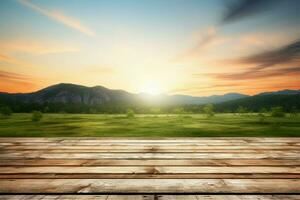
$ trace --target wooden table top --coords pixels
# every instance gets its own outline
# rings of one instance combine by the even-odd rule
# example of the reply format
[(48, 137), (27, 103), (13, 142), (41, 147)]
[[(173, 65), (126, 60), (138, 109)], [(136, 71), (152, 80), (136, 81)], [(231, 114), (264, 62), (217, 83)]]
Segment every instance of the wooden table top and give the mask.
[(0, 138), (0, 199), (151, 199), (169, 200), (178, 199), (217, 199), (221, 200), (226, 199), (300, 199), (300, 138), (248, 138), (236, 137), (234, 138), (168, 138), (158, 139), (136, 138), (127, 139), (117, 138)]

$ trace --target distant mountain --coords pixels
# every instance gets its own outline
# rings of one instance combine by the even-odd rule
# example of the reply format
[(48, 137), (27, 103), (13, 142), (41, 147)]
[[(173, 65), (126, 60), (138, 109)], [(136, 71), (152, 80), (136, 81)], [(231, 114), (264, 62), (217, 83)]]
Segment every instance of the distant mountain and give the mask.
[(51, 86), (33, 93), (19, 93), (15, 94), (5, 93), (0, 93), (0, 104), (7, 105), (12, 108), (14, 112), (30, 112), (33, 110), (41, 110), (47, 112), (89, 113), (99, 113), (103, 112), (110, 113), (116, 113), (125, 112), (128, 107), (134, 108), (141, 113), (142, 113), (154, 106), (161, 107), (173, 107), (178, 105), (187, 107), (189, 104), (191, 108), (198, 106), (198, 111), (201, 110), (201, 105), (209, 103), (215, 104), (217, 111), (235, 111), (240, 105), (254, 111), (258, 111), (262, 108), (268, 109), (274, 106), (282, 106), (287, 110), (293, 107), (300, 108), (300, 90), (285, 90), (274, 92), (267, 92), (252, 96), (249, 96), (237, 93), (230, 93), (222, 95), (215, 95), (202, 97), (183, 95), (159, 95), (153, 96), (151, 95), (130, 93), (122, 90), (113, 90), (101, 86), (89, 87), (79, 85), (64, 83), (55, 85)]
[(158, 100), (155, 99), (157, 102), (166, 105), (183, 105), (181, 104), (191, 105), (213, 103), (218, 103), (225, 102), (231, 100), (242, 99), (240, 98), (248, 97), (247, 95), (236, 93), (227, 93), (229, 94), (220, 95), (216, 95), (200, 97), (195, 96), (181, 95), (160, 95), (158, 99), (157, 97)]
[(0, 93), (0, 98), (3, 101), (14, 101), (26, 103), (36, 103), (41, 104), (48, 103), (81, 104), (87, 105), (116, 104), (133, 104), (140, 103), (169, 105), (186, 104), (195, 104), (218, 103), (241, 98), (247, 97), (247, 95), (240, 94), (236, 93), (231, 93), (223, 95), (216, 95), (205, 97), (199, 97), (183, 95), (158, 95), (153, 98), (153, 96), (148, 96), (148, 98), (146, 94), (137, 94), (131, 93), (121, 90), (114, 90), (106, 88), (101, 86), (89, 87), (78, 85), (72, 84), (63, 83), (51, 86), (33, 93), (18, 94)]
[(281, 92), (273, 92), (260, 94), (240, 99), (227, 101), (222, 103), (216, 104), (216, 107), (218, 111), (236, 111), (239, 106), (241, 106), (247, 108), (247, 109), (255, 112), (259, 111), (264, 108), (268, 110), (269, 110), (273, 107), (278, 106), (280, 106), (284, 108), (284, 110), (289, 111), (295, 108), (300, 110), (300, 93), (288, 92), (283, 92), (279, 91)]
[(281, 91), (270, 92), (266, 92), (258, 94), (259, 95), (275, 95), (273, 94), (280, 95), (291, 95), (300, 94), (300, 90), (279, 90)]
[(70, 103), (74, 104), (97, 105), (107, 103), (123, 103), (127, 102), (128, 103), (136, 101), (136, 96), (132, 94), (122, 90), (113, 90), (100, 86), (92, 87), (88, 87), (72, 84), (63, 83), (54, 85), (38, 91), (32, 93), (18, 94), (0, 93), (0, 98), (7, 100), (14, 101), (19, 101), (25, 103), (37, 103), (41, 104), (46, 103), (63, 103), (67, 104)]

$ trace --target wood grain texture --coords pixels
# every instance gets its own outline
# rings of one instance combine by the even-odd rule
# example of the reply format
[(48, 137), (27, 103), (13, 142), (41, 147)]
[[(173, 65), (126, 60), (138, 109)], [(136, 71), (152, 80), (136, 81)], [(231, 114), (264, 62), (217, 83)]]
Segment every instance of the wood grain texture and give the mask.
[(300, 193), (300, 179), (0, 179), (0, 193), (81, 193), (142, 193), (275, 193)]
[[(76, 194), (103, 193), (103, 195), (68, 196), (72, 198), (83, 199), (87, 198), (94, 199), (182, 199), (263, 199), (298, 199), (298, 195), (279, 196), (275, 195), (241, 195), (242, 193), (269, 194), (273, 193), (300, 194), (300, 138), (241, 138), (170, 138), (160, 139), (134, 138), (130, 139), (114, 138), (0, 138), (0, 193), (4, 194), (27, 193), (47, 193)], [(63, 199), (68, 197), (64, 195), (30, 195), (24, 195), (22, 199)], [(157, 193), (179, 194), (186, 193), (209, 193), (218, 195), (153, 195)], [(112, 193), (144, 193), (149, 195), (108, 195)], [(18, 198), (22, 196), (0, 196), (0, 198)], [(219, 195), (225, 192), (232, 195)]]
[(1, 195), (0, 200), (299, 200), (300, 196), (296, 195)]

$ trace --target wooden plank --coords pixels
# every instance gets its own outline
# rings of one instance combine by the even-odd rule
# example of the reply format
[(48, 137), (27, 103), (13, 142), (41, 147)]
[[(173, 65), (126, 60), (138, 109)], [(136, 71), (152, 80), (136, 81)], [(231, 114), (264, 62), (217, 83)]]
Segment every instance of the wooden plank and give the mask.
[[(128, 200), (154, 200), (154, 195), (0, 195), (0, 200), (72, 200)], [(300, 195), (156, 195), (155, 198), (157, 200), (300, 200)]]
[[(108, 195), (0, 195), (0, 200), (106, 200), (108, 199)], [(122, 199), (122, 197), (119, 198)], [(144, 199), (139, 199), (142, 200)]]
[[(74, 138), (70, 139), (64, 138), (5, 138), (0, 140), (0, 193), (7, 193), (16, 192), (31, 193), (47, 192), (52, 193), (171, 193), (207, 193), (220, 194), (216, 196), (185, 196), (185, 198), (198, 199), (256, 199), (256, 196), (221, 196), (220, 193), (300, 193), (300, 138), (191, 138), (159, 140), (135, 139), (130, 140), (106, 138), (102, 139), (92, 138)], [(174, 198), (170, 196), (149, 195), (155, 199), (166, 198)], [(122, 196), (126, 199), (132, 199), (133, 197)], [(108, 198), (117, 199), (117, 197), (105, 196)]]
[(49, 200), (153, 200), (155, 196), (151, 195), (2, 195), (1, 197), (0, 195), (0, 200)]
[[(23, 154), (30, 153), (254, 153), (252, 154), (261, 153), (284, 153), (288, 151), (286, 149), (268, 150), (244, 150), (246, 149), (237, 150), (239, 149), (231, 150), (218, 149), (214, 150), (191, 150), (171, 149), (173, 150), (167, 149), (157, 149), (153, 148), (151, 149), (144, 149), (146, 150), (140, 149), (134, 150), (106, 149), (98, 150), (82, 149), (84, 150), (71, 149), (65, 150), (67, 149), (52, 149), (46, 150), (48, 149), (40, 150), (2, 150), (2, 154), (5, 153), (25, 153)], [(290, 150), (287, 152), (292, 153), (300, 154), (300, 149), (298, 150)]]
[(277, 173), (296, 174), (300, 174), (300, 167), (263, 167), (249, 166), (228, 167), (218, 166), (204, 167), (206, 166), (198, 167), (193, 166), (177, 167), (172, 166), (164, 167), (160, 167), (156, 166), (152, 167), (148, 167), (140, 166), (141, 167), (124, 166), (122, 167), (118, 166), (84, 167), (76, 166), (78, 167), (0, 167), (0, 174), (8, 174), (31, 173), (45, 173), (60, 174), (58, 173), (71, 174), (75, 173), (79, 174), (81, 173), (88, 174), (86, 173), (113, 174), (213, 174), (213, 173), (217, 174), (219, 173), (224, 174), (228, 173), (233, 174), (246, 174), (261, 173), (259, 174), (267, 173), (271, 173), (275, 174)]
[(141, 174), (125, 173), (127, 174), (119, 173), (115, 174), (99, 173), (51, 173), (20, 173), (18, 174), (0, 174), (0, 179), (300, 179), (300, 174), (278, 173), (273, 174), (271, 173), (249, 173), (245, 174), (221, 173), (217, 174), (215, 173), (193, 174), (153, 174), (149, 173)]
[(279, 153), (274, 152), (270, 153), (269, 152), (261, 153), (200, 153), (92, 153), (94, 152), (86, 153), (26, 153), (18, 152), (6, 153), (4, 152), (0, 154), (0, 159), (36, 158), (53, 159), (175, 159), (235, 159), (268, 159), (272, 158), (291, 159), (299, 159), (299, 153), (295, 153), (288, 151), (287, 152)]
[(218, 159), (186, 160), (185, 159), (179, 160), (150, 160), (152, 159), (144, 160), (114, 160), (92, 159), (89, 160), (85, 159), (25, 159), (22, 158), (18, 159), (1, 159), (0, 166), (300, 166), (300, 159), (293, 160), (287, 159)]
[(146, 145), (142, 146), (130, 145), (78, 145), (75, 146), (73, 145), (36, 145), (32, 146), (26, 145), (13, 145), (11, 146), (0, 146), (4, 150), (59, 150), (57, 149), (64, 150), (123, 150), (121, 151), (130, 150), (138, 150), (142, 151), (149, 150), (168, 150), (172, 151), (177, 150), (185, 150), (189, 151), (194, 150), (300, 150), (300, 146), (291, 145), (283, 146), (268, 145), (262, 146), (241, 145), (223, 146), (222, 145), (218, 146), (214, 146), (184, 145), (173, 146), (161, 145)]
[(0, 179), (0, 193), (79, 193), (137, 193), (135, 192), (144, 193), (224, 193), (274, 193), (275, 190), (278, 193), (300, 193), (300, 179), (4, 179)]

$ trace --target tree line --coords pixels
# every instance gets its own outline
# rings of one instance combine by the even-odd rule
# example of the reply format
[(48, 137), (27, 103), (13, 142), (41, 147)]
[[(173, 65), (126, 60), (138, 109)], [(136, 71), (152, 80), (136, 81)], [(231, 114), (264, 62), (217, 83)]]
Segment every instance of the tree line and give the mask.
[(132, 116), (135, 114), (205, 114), (209, 117), (213, 117), (217, 113), (234, 113), (239, 114), (254, 113), (258, 113), (262, 114), (267, 113), (271, 113), (272, 116), (277, 117), (283, 117), (285, 113), (289, 113), (292, 115), (296, 115), (300, 112), (298, 107), (295, 106), (286, 110), (284, 107), (278, 106), (274, 106), (268, 109), (263, 107), (258, 111), (255, 111), (243, 106), (238, 106), (235, 110), (221, 109), (216, 105), (212, 104), (200, 105), (185, 105), (153, 107), (154, 106), (128, 105), (107, 105), (91, 106), (79, 104), (24, 104), (10, 107), (10, 106), (2, 104), (0, 107), (0, 114), (3, 116), (9, 116), (13, 113), (35, 113), (38, 117), (39, 113), (68, 113), (73, 114), (77, 113), (88, 114), (127, 114), (128, 116)]

